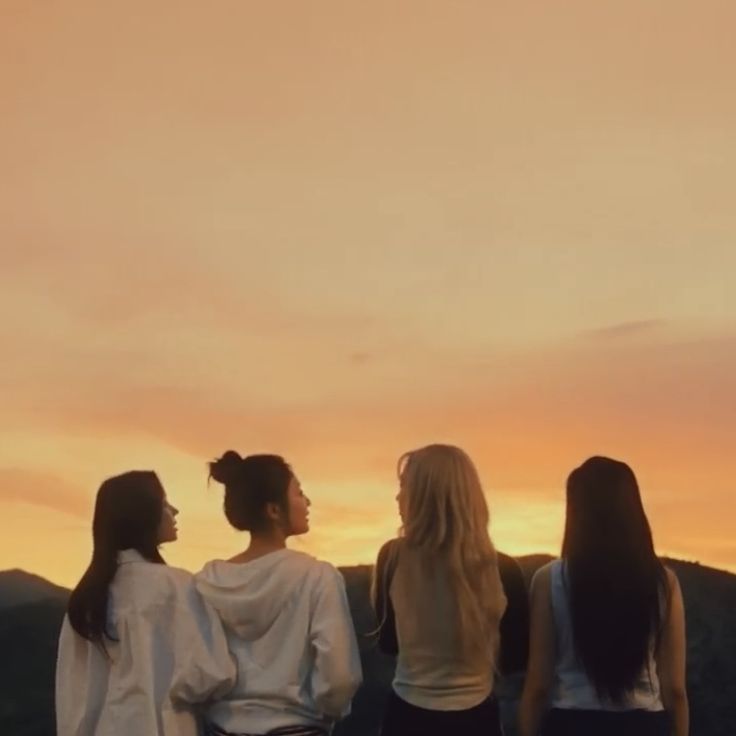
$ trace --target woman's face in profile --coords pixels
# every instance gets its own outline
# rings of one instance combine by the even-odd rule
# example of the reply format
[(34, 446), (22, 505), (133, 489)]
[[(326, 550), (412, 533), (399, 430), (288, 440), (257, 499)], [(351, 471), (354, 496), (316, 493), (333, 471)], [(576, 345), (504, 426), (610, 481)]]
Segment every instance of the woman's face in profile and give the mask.
[(175, 517), (179, 514), (178, 509), (169, 503), (168, 499), (164, 497), (163, 502), (162, 517), (159, 525), (158, 536), (158, 544), (176, 541), (178, 537), (176, 521)]
[(298, 480), (295, 476), (292, 476), (287, 491), (287, 495), (289, 530), (291, 535), (300, 535), (309, 532), (309, 509), (311, 502), (304, 493)]
[(402, 523), (405, 523), (405, 518), (407, 503), (407, 493), (404, 480), (404, 475), (400, 476), (399, 486), (399, 490), (396, 497), (399, 513)]

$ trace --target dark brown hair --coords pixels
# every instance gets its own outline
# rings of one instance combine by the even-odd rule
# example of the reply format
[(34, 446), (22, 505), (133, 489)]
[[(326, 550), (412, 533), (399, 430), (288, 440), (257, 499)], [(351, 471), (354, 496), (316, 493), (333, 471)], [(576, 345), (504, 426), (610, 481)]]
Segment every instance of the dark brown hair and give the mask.
[(664, 615), (663, 604), (666, 599), (667, 584), (665, 569), (655, 553), (651, 531), (643, 507), (636, 477), (628, 464), (604, 457), (592, 457), (572, 472), (567, 482), (567, 504), (565, 532), (562, 549), (576, 651), (600, 698), (619, 704), (634, 686), (649, 660), (650, 649), (658, 640)]
[(266, 506), (270, 503), (276, 504), (288, 514), (287, 491), (294, 472), (281, 456), (265, 454), (253, 455), (243, 458), (235, 451), (229, 449), (218, 459), (209, 464), (210, 477), (225, 486), (224, 511), (227, 519), (234, 528), (242, 531), (259, 532), (267, 530), (271, 523), (266, 513)]
[(107, 629), (108, 593), (118, 565), (118, 551), (132, 548), (150, 562), (165, 563), (158, 550), (158, 533), (163, 511), (164, 490), (158, 476), (153, 471), (131, 471), (105, 480), (99, 488), (96, 499), (93, 522), (93, 555), (89, 566), (70, 596), (68, 604), (69, 623), (80, 636), (99, 645), (104, 649), (104, 639), (115, 639)]

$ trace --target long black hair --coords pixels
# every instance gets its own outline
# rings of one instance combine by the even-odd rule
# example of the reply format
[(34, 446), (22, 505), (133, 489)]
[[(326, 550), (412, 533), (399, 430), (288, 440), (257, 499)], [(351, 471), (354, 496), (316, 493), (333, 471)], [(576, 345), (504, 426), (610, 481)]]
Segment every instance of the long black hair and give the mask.
[(658, 643), (664, 615), (663, 603), (666, 599), (667, 584), (665, 568), (655, 554), (651, 530), (643, 508), (636, 476), (627, 464), (604, 457), (592, 457), (572, 472), (567, 480), (567, 509), (562, 554), (564, 561), (576, 652), (600, 698), (617, 704), (622, 703), (647, 666), (651, 648)]
[(99, 488), (96, 499), (93, 522), (93, 555), (89, 566), (70, 596), (68, 606), (69, 621), (74, 630), (82, 637), (105, 648), (105, 639), (114, 640), (107, 627), (108, 601), (109, 588), (118, 567), (118, 552), (125, 549), (133, 549), (150, 562), (165, 564), (158, 550), (158, 532), (163, 512), (164, 490), (156, 474), (151, 471), (131, 471), (105, 480)]

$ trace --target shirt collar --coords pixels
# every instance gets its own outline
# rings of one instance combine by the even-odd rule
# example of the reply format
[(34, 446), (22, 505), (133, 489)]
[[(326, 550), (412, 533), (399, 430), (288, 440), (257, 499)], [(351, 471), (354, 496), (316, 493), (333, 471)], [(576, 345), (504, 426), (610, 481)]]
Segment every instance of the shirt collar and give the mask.
[(123, 564), (143, 562), (147, 561), (137, 550), (130, 548), (119, 551), (117, 557), (118, 564)]

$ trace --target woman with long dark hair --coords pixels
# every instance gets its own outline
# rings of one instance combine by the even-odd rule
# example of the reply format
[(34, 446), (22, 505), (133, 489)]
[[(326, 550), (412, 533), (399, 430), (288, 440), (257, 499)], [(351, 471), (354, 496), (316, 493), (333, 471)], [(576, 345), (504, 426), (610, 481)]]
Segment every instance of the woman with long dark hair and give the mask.
[(531, 640), (529, 665), (519, 713), (520, 736), (536, 736), (540, 725), (543, 736), (686, 736), (688, 729), (688, 704), (685, 687), (685, 635), (683, 599), (676, 576), (656, 556), (649, 524), (644, 511), (636, 478), (627, 464), (604, 457), (592, 457), (571, 473), (567, 483), (567, 506), (562, 558), (539, 569), (532, 582)]
[(489, 510), (476, 468), (467, 454), (456, 446), (433, 444), (407, 453), (398, 460), (399, 490), (397, 498), (402, 525), (401, 536), (386, 543), (379, 552), (374, 573), (373, 602), (381, 628), (378, 641), (382, 649), (397, 654), (396, 670), (381, 732), (383, 736), (437, 736), (456, 733), (465, 736), (502, 736), (499, 706), (493, 692), (495, 675), (498, 668), (499, 627), (507, 602), (500, 577), (497, 554), (489, 535)]
[(327, 736), (335, 722), (349, 712), (350, 702), (362, 679), (357, 644), (342, 576), (332, 565), (286, 547), (288, 538), (309, 532), (309, 501), (291, 467), (278, 455), (252, 455), (244, 458), (232, 450), (210, 464), (210, 477), (224, 485), (224, 513), (232, 528), (250, 533), (249, 546), (228, 560), (213, 560), (196, 577), (198, 590), (222, 618), (229, 645), (238, 665), (238, 682), (231, 692), (207, 710), (208, 732), (214, 736), (254, 735)]
[(235, 670), (219, 620), (197, 593), (190, 573), (165, 565), (158, 546), (177, 539), (176, 509), (169, 503), (157, 475), (150, 471), (132, 471), (105, 480), (97, 493), (93, 524), (93, 552), (91, 564), (70, 596), (59, 644), (56, 677), (56, 704), (57, 736), (129, 736), (133, 734), (167, 736), (197, 736), (200, 725), (193, 705), (224, 694), (234, 684)]

